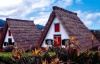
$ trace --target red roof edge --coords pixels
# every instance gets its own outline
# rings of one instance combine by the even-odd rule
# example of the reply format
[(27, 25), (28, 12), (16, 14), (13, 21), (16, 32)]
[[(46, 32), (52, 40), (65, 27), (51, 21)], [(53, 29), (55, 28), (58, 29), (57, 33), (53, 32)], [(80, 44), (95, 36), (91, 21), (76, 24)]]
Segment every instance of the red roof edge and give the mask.
[(40, 48), (42, 44), (46, 35), (47, 34), (50, 27), (54, 18), (55, 18), (55, 12), (53, 10), (52, 13), (50, 15), (48, 22), (46, 24), (46, 28), (45, 26), (43, 33), (42, 31), (42, 36), (39, 41), (39, 42), (40, 46), (39, 44)]
[(73, 14), (77, 15), (77, 13), (69, 11), (59, 7), (55, 6), (53, 6), (53, 10), (61, 10), (67, 12), (71, 14)]
[(7, 21), (3, 29), (2, 36), (1, 34), (2, 37), (1, 38), (0, 47), (1, 49), (4, 41), (4, 37), (5, 38), (8, 27)]

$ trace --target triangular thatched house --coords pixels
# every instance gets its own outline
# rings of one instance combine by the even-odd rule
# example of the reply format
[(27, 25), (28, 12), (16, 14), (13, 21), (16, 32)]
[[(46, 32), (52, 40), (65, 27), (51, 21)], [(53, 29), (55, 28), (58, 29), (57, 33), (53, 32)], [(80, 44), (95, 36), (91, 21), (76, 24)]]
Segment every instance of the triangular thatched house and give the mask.
[(26, 49), (25, 50), (30, 48), (30, 46), (36, 47), (40, 47), (39, 46), (38, 42), (40, 37), (41, 37), (41, 31), (37, 28), (33, 22), (33, 21), (26, 20), (14, 19), (7, 18), (6, 21), (6, 23), (4, 27), (1, 41), (0, 46), (0, 48), (3, 48), (9, 45), (13, 45), (19, 47)]
[[(39, 41), (40, 45), (40, 46), (45, 47), (49, 45), (59, 46), (63, 46), (63, 44), (64, 40), (68, 40), (70, 37), (71, 36), (72, 36), (79, 41), (78, 48), (79, 46), (78, 50), (80, 50), (84, 51), (92, 48), (92, 41), (90, 37), (91, 33), (88, 29), (83, 23), (77, 15), (78, 14), (73, 12), (57, 7), (58, 6), (54, 6), (53, 9), (52, 13), (51, 14), (44, 30), (42, 36)], [(100, 43), (95, 39), (97, 38), (94, 38), (93, 43), (93, 47), (96, 47), (100, 45)]]

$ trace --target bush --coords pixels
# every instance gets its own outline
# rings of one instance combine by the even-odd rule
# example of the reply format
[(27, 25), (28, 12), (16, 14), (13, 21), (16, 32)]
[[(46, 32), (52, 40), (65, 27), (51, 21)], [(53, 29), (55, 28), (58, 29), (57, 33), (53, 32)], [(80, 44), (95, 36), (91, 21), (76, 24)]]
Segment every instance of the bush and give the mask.
[(14, 47), (13, 45), (10, 45), (6, 46), (3, 50), (3, 52), (13, 52), (11, 51), (15, 48)]

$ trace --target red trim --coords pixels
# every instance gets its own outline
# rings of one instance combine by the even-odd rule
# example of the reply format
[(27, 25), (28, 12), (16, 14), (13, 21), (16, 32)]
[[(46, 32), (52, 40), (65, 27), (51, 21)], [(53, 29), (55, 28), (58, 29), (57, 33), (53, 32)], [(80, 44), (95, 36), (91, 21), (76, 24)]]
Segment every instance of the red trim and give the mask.
[(60, 26), (58, 22), (56, 25), (55, 23), (55, 32), (60, 32)]
[(7, 21), (3, 29), (2, 36), (1, 34), (2, 38), (1, 36), (0, 48), (2, 48), (4, 40), (5, 37), (7, 32), (8, 26)]
[(8, 34), (9, 32), (9, 36), (11, 36), (11, 31), (9, 29)]
[(3, 48), (0, 48), (0, 52), (4, 51), (3, 50)]

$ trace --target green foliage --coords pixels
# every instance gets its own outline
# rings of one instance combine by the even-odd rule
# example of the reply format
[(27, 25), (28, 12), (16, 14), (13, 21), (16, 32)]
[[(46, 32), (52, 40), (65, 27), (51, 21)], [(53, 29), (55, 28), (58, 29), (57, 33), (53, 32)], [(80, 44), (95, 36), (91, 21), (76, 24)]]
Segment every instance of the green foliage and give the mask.
[(28, 57), (34, 55), (30, 52), (25, 52), (27, 53), (23, 53), (24, 57)]
[[(12, 53), (10, 52), (1, 52), (0, 54), (0, 58), (3, 60), (8, 60), (12, 57)], [(27, 57), (34, 55), (30, 52), (29, 53), (27, 52), (28, 53), (23, 53), (23, 56), (26, 57)]]
[(43, 57), (45, 53), (43, 52), (39, 53), (40, 56)]
[(0, 58), (3, 60), (9, 60), (10, 59), (12, 55), (11, 52), (1, 52), (0, 54)]
[(52, 56), (56, 56), (56, 53), (54, 52), (48, 52), (49, 56), (54, 57)]

